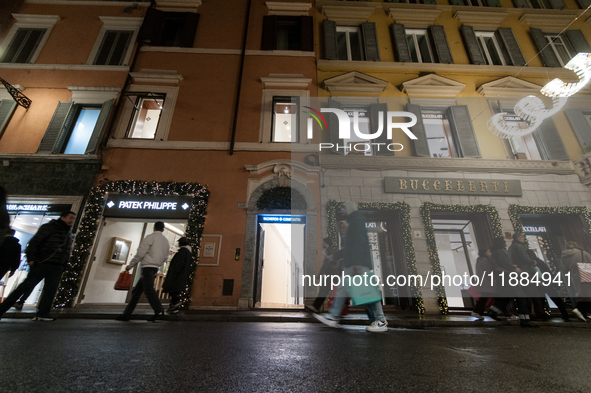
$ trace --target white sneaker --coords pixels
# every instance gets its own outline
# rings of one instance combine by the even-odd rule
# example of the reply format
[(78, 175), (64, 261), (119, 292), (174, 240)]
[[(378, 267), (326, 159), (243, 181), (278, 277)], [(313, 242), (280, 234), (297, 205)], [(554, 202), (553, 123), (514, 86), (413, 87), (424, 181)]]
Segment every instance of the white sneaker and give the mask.
[(518, 321), (519, 319), (519, 317), (515, 315), (511, 315), (507, 317), (507, 321)]
[(577, 309), (579, 308), (575, 308), (574, 310), (573, 308), (573, 315), (574, 313), (576, 317), (585, 322), (586, 322), (586, 320), (582, 313)]
[(473, 312), (471, 312), (471, 316), (480, 320), (484, 320), (484, 317), (477, 313)]
[(365, 329), (369, 332), (384, 332), (388, 331), (387, 325), (387, 321), (375, 321)]
[(317, 320), (330, 327), (338, 327), (339, 325), (339, 320), (334, 318), (333, 316), (327, 313), (323, 314), (313, 314), (313, 317), (317, 319)]

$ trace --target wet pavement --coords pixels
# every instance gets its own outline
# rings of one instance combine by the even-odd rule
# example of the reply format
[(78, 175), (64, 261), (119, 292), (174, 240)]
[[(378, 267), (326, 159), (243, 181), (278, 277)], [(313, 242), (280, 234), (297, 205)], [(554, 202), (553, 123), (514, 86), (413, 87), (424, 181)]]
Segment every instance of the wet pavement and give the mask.
[(591, 343), (589, 329), (575, 329), (559, 326), (525, 329), (515, 326), (438, 328), (434, 327), (412, 329), (392, 328), (386, 333), (367, 333), (363, 326), (347, 325), (341, 329), (333, 329), (311, 323), (160, 321), (152, 323), (141, 320), (124, 322), (102, 319), (77, 319), (65, 318), (52, 322), (35, 322), (22, 318), (3, 318), (0, 322), (0, 377), (3, 392), (337, 392), (395, 392), (435, 391), (540, 392), (558, 391), (588, 392), (591, 385), (588, 369)]

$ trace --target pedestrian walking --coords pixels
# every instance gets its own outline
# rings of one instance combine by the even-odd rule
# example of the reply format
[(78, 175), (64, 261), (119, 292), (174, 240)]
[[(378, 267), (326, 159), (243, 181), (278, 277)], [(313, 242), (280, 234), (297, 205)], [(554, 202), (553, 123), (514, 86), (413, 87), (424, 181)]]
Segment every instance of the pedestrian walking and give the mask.
[[(366, 227), (366, 221), (361, 212), (359, 211), (355, 202), (345, 202), (344, 208), (348, 225), (345, 235), (343, 248), (335, 253), (331, 258), (336, 259), (343, 259), (342, 266), (344, 275), (352, 277), (359, 274), (363, 275), (371, 272), (372, 268), (372, 264), (370, 248)], [(324, 324), (337, 328), (348, 292), (347, 287), (343, 282), (337, 290), (332, 306), (326, 314), (314, 314), (314, 317)], [(367, 331), (374, 332), (380, 332), (387, 331), (387, 323), (384, 316), (380, 301), (365, 306), (371, 311), (374, 319), (367, 328)]]
[[(577, 243), (573, 241), (567, 241), (565, 250), (562, 251), (561, 268), (562, 278), (566, 285), (570, 296), (574, 299), (573, 304), (574, 307), (573, 312), (581, 321), (586, 321), (585, 317), (591, 310), (591, 283), (582, 281), (579, 269), (578, 263), (582, 263), (586, 264), (591, 263), (591, 255), (587, 252), (578, 247)], [(570, 280), (564, 275), (570, 272)]]
[[(538, 288), (540, 297), (533, 299), (534, 310), (537, 318), (539, 316), (543, 319), (550, 319), (551, 317), (546, 315), (544, 308), (545, 296), (548, 295), (558, 308), (564, 321), (569, 321), (569, 315), (563, 300), (559, 293), (559, 288), (555, 282), (552, 279), (549, 285), (539, 285)], [(540, 270), (538, 280), (543, 281), (544, 273), (549, 274), (551, 278), (553, 275), (551, 269), (543, 260), (538, 257), (533, 249), (527, 249), (526, 252), (530, 258), (536, 261), (536, 268)]]
[(162, 291), (170, 294), (171, 299), (167, 313), (172, 314), (178, 313), (181, 305), (182, 304), (181, 299), (182, 292), (186, 289), (188, 280), (191, 270), (193, 259), (191, 246), (190, 246), (186, 237), (182, 237), (178, 239), (179, 249), (172, 259), (164, 282), (162, 287)]
[(20, 265), (21, 255), (21, 246), (18, 239), (14, 236), (16, 232), (14, 229), (9, 229), (7, 235), (4, 237), (4, 241), (0, 245), (0, 280), (10, 271), (9, 277), (13, 276)]
[(25, 251), (30, 269), (26, 278), (5, 300), (0, 306), (0, 317), (25, 293), (30, 293), (38, 283), (44, 280), (44, 288), (39, 302), (36, 317), (32, 320), (39, 321), (52, 321), (56, 319), (50, 315), (51, 307), (70, 253), (72, 241), (71, 226), (75, 223), (76, 213), (68, 211), (62, 213), (59, 219), (55, 219), (41, 226), (37, 232), (30, 241)]
[(3, 186), (0, 186), (0, 242), (2, 241), (10, 228), (10, 218), (8, 213), (6, 209), (7, 201), (7, 195), (5, 190)]
[(115, 319), (122, 321), (129, 321), (134, 310), (143, 292), (155, 313), (148, 321), (155, 321), (164, 315), (164, 310), (154, 286), (155, 279), (159, 269), (166, 261), (170, 252), (169, 242), (163, 234), (164, 228), (164, 223), (158, 220), (153, 227), (153, 233), (145, 237), (141, 242), (134, 257), (126, 268), (127, 272), (141, 263), (141, 275), (139, 280), (133, 290), (131, 298), (123, 313)]
[(323, 263), (319, 272), (320, 280), (324, 285), (319, 286), (317, 296), (311, 306), (305, 306), (305, 308), (315, 313), (318, 313), (330, 291), (330, 287), (329, 280), (323, 281), (323, 277), (326, 276), (339, 275), (341, 272), (340, 264), (339, 260), (328, 258), (334, 254), (334, 250), (332, 246), (332, 240), (328, 237), (323, 239), (322, 243), (323, 253)]
[(496, 274), (496, 269), (492, 259), (492, 254), (490, 249), (480, 249), (476, 264), (476, 276), (485, 278), (479, 285), (477, 289), (480, 294), (480, 296), (471, 314), (474, 317), (482, 321), (485, 308), (489, 301), (494, 298), (494, 274), (491, 283), (490, 273)]

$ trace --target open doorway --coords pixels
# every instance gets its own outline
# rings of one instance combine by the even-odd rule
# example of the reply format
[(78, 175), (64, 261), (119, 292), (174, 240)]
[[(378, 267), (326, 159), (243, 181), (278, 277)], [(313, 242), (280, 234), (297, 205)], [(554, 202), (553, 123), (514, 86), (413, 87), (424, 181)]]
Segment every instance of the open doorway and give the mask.
[(255, 307), (266, 308), (303, 308), (304, 302), (304, 291), (302, 277), (304, 273), (304, 258), (305, 216), (277, 215), (259, 215), (257, 221), (257, 269), (255, 285)]

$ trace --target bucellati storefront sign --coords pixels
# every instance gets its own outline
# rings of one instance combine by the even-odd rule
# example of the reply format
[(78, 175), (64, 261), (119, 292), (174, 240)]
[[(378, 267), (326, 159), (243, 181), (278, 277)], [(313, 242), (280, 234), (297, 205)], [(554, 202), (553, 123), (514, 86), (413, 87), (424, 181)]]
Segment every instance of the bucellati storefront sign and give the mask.
[(455, 179), (433, 178), (397, 177), (384, 177), (384, 190), (386, 193), (431, 194), (476, 195), (491, 196), (510, 196), (514, 197), (523, 195), (520, 180), (482, 179)]

